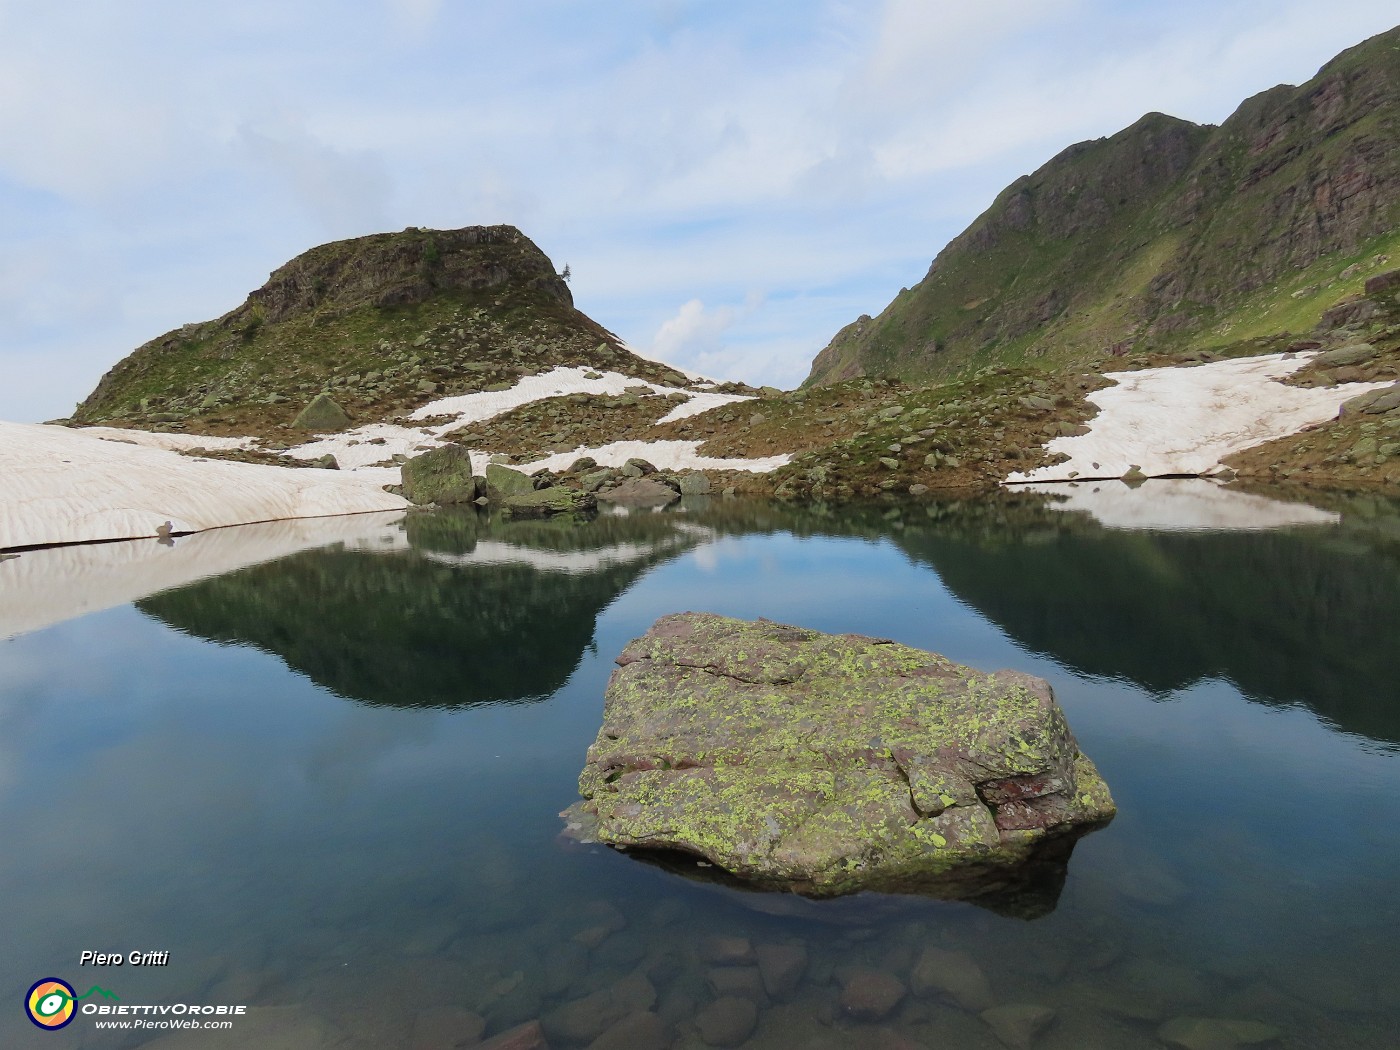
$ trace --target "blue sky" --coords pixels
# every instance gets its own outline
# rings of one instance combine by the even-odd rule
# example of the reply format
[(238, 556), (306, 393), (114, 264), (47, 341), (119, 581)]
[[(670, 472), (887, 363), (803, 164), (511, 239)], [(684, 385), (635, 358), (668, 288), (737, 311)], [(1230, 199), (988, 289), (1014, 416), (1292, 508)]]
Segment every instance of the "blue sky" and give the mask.
[(921, 279), (932, 257), (1008, 184), (1072, 142), (1114, 133), (1151, 109), (1217, 124), (1245, 97), (1280, 82), (1301, 83), (1333, 54), (1395, 24), (1394, 0), (1181, 0), (1172, 4), (1093, 0), (989, 0), (951, 5), (926, 0), (736, 3), (692, 0), (245, 0), (224, 6), (155, 0), (0, 0), (0, 418), (29, 422), (66, 414), (129, 349), (180, 324), (225, 313), (292, 255), (329, 240), (403, 227), (515, 223), (572, 275), (576, 304), (642, 352), (719, 376), (793, 387), (835, 330)]

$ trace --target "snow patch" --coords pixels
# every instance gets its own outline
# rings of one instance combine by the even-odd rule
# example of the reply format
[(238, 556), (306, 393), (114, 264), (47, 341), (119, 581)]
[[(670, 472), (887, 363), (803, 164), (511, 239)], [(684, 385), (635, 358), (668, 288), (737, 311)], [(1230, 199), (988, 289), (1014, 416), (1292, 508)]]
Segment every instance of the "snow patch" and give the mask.
[(1387, 387), (1390, 383), (1354, 383), (1332, 388), (1299, 388), (1278, 382), (1307, 363), (1311, 356), (1274, 354), (1188, 366), (1172, 366), (1105, 375), (1117, 385), (1086, 395), (1102, 411), (1088, 423), (1089, 434), (1052, 439), (1046, 449), (1070, 457), (1066, 462), (1006, 477), (1006, 484), (1120, 477), (1135, 465), (1147, 476), (1207, 474), (1218, 468), (1223, 457), (1335, 418), (1342, 402), (1359, 394)]
[(0, 422), (0, 548), (154, 536), (168, 520), (174, 532), (191, 532), (253, 522), (404, 509), (408, 502), (383, 491), (372, 477), (348, 473), (189, 458), (172, 451), (113, 441), (64, 427)]
[(582, 447), (574, 451), (552, 455), (517, 467), (528, 474), (543, 469), (561, 471), (582, 455), (591, 457), (602, 466), (621, 467), (631, 458), (644, 458), (660, 470), (737, 470), (764, 474), (789, 463), (793, 457), (789, 454), (758, 458), (720, 458), (700, 456), (696, 450), (702, 442), (697, 440), (673, 440), (639, 441), (617, 441), (594, 448)]

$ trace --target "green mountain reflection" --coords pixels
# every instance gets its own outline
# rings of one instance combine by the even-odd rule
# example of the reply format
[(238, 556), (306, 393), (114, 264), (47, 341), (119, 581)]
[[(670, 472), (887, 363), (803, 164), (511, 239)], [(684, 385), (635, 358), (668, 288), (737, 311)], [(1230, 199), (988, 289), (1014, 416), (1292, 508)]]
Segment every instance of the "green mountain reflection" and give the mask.
[[(142, 600), (138, 608), (177, 629), (209, 639), (258, 646), (341, 696), (375, 704), (431, 706), (527, 701), (550, 695), (567, 679), (592, 641), (598, 614), (649, 570), (712, 535), (782, 534), (884, 540), (936, 572), (951, 593), (1005, 631), (1016, 643), (1083, 674), (1126, 679), (1159, 696), (1207, 678), (1226, 678), (1252, 699), (1275, 705), (1305, 705), (1343, 730), (1395, 744), (1400, 738), (1400, 532), (1400, 504), (1376, 499), (1333, 499), (1341, 524), (1266, 532), (1181, 532), (1109, 530), (1084, 513), (1058, 511), (1046, 496), (1027, 494), (971, 501), (838, 509), (728, 500), (701, 501), (683, 513), (604, 517), (589, 524), (491, 523), (471, 512), (412, 514), (403, 526), (406, 543), (389, 553), (330, 548), (304, 553)], [(703, 593), (678, 599), (690, 608), (704, 601)]]
[(1023, 645), (1083, 674), (1124, 678), (1160, 695), (1212, 676), (1229, 680), (1250, 698), (1276, 705), (1304, 704), (1343, 730), (1390, 742), (1400, 742), (1400, 562), (1400, 507), (1385, 501), (1358, 498), (1334, 503), (1343, 520), (1338, 526), (1265, 532), (1136, 532), (1105, 529), (1084, 515), (1056, 511), (1037, 499), (948, 505), (935, 521), (899, 530), (895, 541), (914, 559), (932, 566), (948, 588)]
[(523, 702), (547, 697), (563, 685), (592, 641), (597, 615), (652, 566), (695, 544), (703, 533), (669, 516), (608, 517), (584, 527), (550, 523), (490, 523), (468, 510), (409, 515), (403, 526), (406, 543), (391, 551), (354, 550), (339, 546), (305, 552), (144, 599), (136, 607), (177, 630), (214, 641), (250, 645), (274, 655), (339, 696), (371, 704), (407, 707), (451, 707), (494, 702)]

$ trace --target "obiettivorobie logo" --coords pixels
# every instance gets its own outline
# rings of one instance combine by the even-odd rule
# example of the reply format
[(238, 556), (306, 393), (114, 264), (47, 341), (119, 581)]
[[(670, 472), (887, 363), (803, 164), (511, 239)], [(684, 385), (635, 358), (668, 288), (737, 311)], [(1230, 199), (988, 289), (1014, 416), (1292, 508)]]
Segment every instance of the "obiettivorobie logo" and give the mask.
[(183, 1002), (160, 1004), (122, 1002), (120, 997), (111, 991), (95, 985), (79, 996), (71, 984), (56, 976), (37, 980), (25, 995), (25, 1011), (31, 1022), (41, 1029), (52, 1031), (66, 1027), (80, 1014), (92, 1018), (97, 1028), (135, 1029), (233, 1028), (233, 1018), (245, 1016), (248, 1008), (243, 1004), (198, 1004)]
[(25, 999), (26, 1012), (31, 1022), (42, 1029), (49, 1030), (61, 1029), (71, 1023), (76, 1013), (76, 1002), (94, 995), (119, 1002), (119, 997), (107, 990), (95, 985), (81, 995), (77, 995), (73, 987), (62, 979), (50, 977), (36, 982), (29, 990)]

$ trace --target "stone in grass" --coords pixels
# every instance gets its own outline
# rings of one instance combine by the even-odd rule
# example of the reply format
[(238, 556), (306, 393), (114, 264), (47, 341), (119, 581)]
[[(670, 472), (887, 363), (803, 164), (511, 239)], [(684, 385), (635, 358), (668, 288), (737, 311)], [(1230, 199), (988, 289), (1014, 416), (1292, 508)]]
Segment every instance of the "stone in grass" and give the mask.
[(1238, 1050), (1243, 1047), (1263, 1045), (1275, 1042), (1283, 1035), (1279, 1029), (1256, 1021), (1198, 1017), (1178, 1017), (1161, 1026), (1157, 1032), (1158, 1039), (1167, 1046), (1184, 1050)]
[(603, 724), (579, 778), (583, 800), (564, 813), (570, 835), (632, 849), (682, 850), (749, 884), (822, 898), (871, 888), (977, 900), (1037, 859), (1041, 845), (1066, 850), (1076, 834), (1111, 819), (1115, 810), (1107, 787), (1077, 745), (1046, 681), (1013, 671), (984, 674), (931, 653), (881, 639), (824, 633), (765, 621), (749, 622), (701, 612), (665, 616), (622, 652), (606, 691)]
[(544, 518), (559, 515), (585, 515), (593, 513), (597, 507), (597, 499), (590, 493), (564, 486), (556, 486), (527, 492), (504, 496), (499, 505), (505, 517), (512, 519)]
[(293, 428), (323, 433), (343, 430), (351, 425), (351, 418), (328, 394), (320, 393), (296, 416), (292, 424)]
[(1031, 1050), (1035, 1041), (1048, 1027), (1056, 1016), (1053, 1009), (1034, 1004), (1008, 1004), (983, 1011), (980, 1016), (1001, 1042), (1011, 1050)]
[(416, 505), (432, 504), (445, 505), (470, 503), (477, 497), (478, 491), (470, 454), (465, 446), (450, 444), (421, 453), (400, 465), (404, 496)]
[(751, 999), (729, 996), (717, 999), (699, 1011), (695, 1016), (694, 1021), (703, 1041), (708, 1045), (718, 1047), (735, 1047), (745, 1042), (755, 1029), (758, 1019), (758, 1007)]

